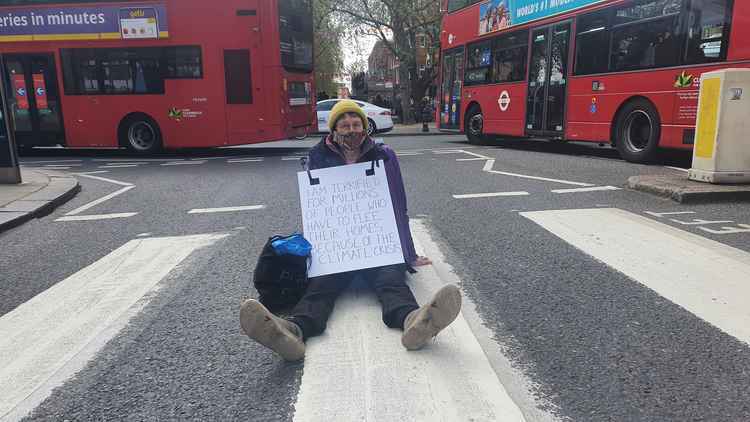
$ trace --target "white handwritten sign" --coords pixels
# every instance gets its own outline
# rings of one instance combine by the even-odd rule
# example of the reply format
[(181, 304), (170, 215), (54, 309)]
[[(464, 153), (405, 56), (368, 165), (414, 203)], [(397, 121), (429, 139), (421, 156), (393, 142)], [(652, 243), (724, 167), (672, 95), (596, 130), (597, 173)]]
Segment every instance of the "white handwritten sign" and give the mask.
[[(298, 173), (304, 235), (313, 246), (308, 277), (313, 277), (387, 265), (404, 263), (399, 236), (383, 163), (374, 167), (374, 174), (368, 176), (366, 172), (372, 168), (372, 163), (362, 163), (316, 170)], [(320, 184), (311, 184), (310, 177), (318, 180)]]

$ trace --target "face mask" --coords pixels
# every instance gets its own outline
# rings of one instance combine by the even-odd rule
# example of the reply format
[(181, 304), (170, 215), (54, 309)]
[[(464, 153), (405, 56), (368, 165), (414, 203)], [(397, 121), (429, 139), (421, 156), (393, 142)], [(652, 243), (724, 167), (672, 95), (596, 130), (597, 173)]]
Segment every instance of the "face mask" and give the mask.
[(363, 133), (352, 132), (344, 135), (336, 133), (334, 137), (334, 141), (348, 151), (357, 150), (361, 145), (365, 138), (365, 134)]

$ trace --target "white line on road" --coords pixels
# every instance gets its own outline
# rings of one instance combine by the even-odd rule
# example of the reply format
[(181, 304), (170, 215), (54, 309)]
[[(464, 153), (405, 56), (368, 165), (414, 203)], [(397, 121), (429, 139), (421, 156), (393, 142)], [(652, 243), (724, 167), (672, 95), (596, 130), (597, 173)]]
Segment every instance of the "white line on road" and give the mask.
[(233, 163), (231, 164), (238, 163), (242, 163), (257, 162), (261, 162), (264, 160), (261, 158), (254, 158), (250, 159), (237, 159), (227, 160), (227, 163)]
[(103, 197), (93, 201), (74, 210), (66, 214), (66, 216), (71, 216), (79, 214), (93, 207), (113, 198), (126, 192), (136, 187), (135, 185), (131, 185), (123, 188), (117, 191)]
[(668, 166), (664, 166), (667, 168), (683, 172), (689, 172), (689, 169), (682, 168), (678, 167)]
[(521, 178), (536, 180), (553, 182), (563, 184), (573, 185), (578, 186), (589, 187), (594, 186), (593, 184), (577, 182), (569, 181), (565, 180), (548, 178), (535, 176), (525, 175), (513, 173), (491, 170), (496, 160), (492, 159), (488, 160), (483, 169), (485, 171), (491, 173)]
[(134, 212), (135, 213), (118, 213), (95, 215), (77, 215), (63, 216), (53, 221), (57, 222), (85, 221), (93, 221), (115, 219), (129, 218), (139, 214)]
[(74, 163), (83, 161), (81, 160), (49, 160), (47, 161), (23, 161), (19, 163), (24, 164), (37, 164), (56, 163)]
[(282, 157), (281, 160), (284, 161), (290, 161), (299, 160), (305, 156), (298, 156), (296, 157)]
[[(354, 287), (338, 299), (325, 335), (308, 339), (304, 367), (293, 422), (366, 421), (525, 421), (524, 417), (517, 405), (511, 399), (463, 314), (423, 349), (417, 352), (406, 351), (400, 343), (401, 331), (387, 328), (382, 321), (380, 305), (371, 290)], [(423, 303), (446, 282), (432, 266), (424, 266), (416, 275), (410, 276), (409, 283), (417, 299)], [(412, 223), (417, 250), (424, 250), (421, 243), (434, 245), (426, 229)], [(471, 303), (467, 297), (463, 303)]]
[(529, 192), (521, 191), (517, 192), (507, 192), (485, 193), (472, 194), (452, 195), (456, 199), (482, 198), (496, 197), (517, 196), (526, 196), (530, 195)]
[(567, 189), (560, 189), (552, 190), (551, 192), (559, 194), (574, 193), (584, 192), (607, 191), (611, 191), (620, 190), (622, 189), (617, 187), (611, 186), (596, 186), (594, 187), (579, 188)]
[(660, 217), (670, 215), (681, 215), (690, 214), (694, 214), (697, 212), (691, 211), (670, 212), (657, 212), (645, 211), (645, 213), (651, 215), (655, 217)]
[(174, 161), (161, 164), (159, 165), (164, 166), (170, 166), (189, 165), (197, 165), (204, 164), (206, 163), (205, 159), (200, 161)]
[(606, 264), (729, 334), (749, 344), (750, 342), (750, 254), (720, 243), (623, 210), (610, 208), (606, 209), (585, 209), (526, 212), (521, 214), (577, 248)]
[(467, 161), (483, 161), (486, 159), (484, 158), (464, 158), (460, 159), (456, 159), (456, 161), (462, 162)]
[(52, 391), (78, 372), (113, 338), (145, 307), (162, 280), (186, 258), (197, 249), (209, 246), (228, 236), (224, 234), (203, 235), (142, 239), (133, 240), (33, 298), (0, 318), (0, 420), (20, 420), (47, 398)]
[(134, 186), (132, 183), (116, 181), (116, 180), (106, 178), (98, 176), (94, 176), (93, 174), (102, 173), (106, 173), (106, 171), (100, 171), (102, 172), (97, 172), (79, 173), (75, 174), (75, 175), (92, 179), (106, 182), (111, 183), (122, 186)]
[(68, 166), (56, 166), (52, 167), (48, 166), (43, 167), (48, 170), (69, 170), (72, 168)]
[(140, 165), (136, 164), (124, 164), (120, 165), (109, 165), (99, 166), (96, 168), (105, 169), (124, 168), (130, 168), (137, 167)]
[(250, 206), (243, 206), (231, 207), (217, 208), (197, 209), (193, 209), (188, 212), (188, 214), (216, 213), (222, 212), (226, 212), (247, 211), (264, 209), (266, 205), (254, 205)]
[(83, 165), (81, 164), (70, 163), (66, 164), (51, 164), (45, 165), (42, 167), (47, 168), (53, 168), (64, 167), (68, 168), (73, 167), (79, 167)]

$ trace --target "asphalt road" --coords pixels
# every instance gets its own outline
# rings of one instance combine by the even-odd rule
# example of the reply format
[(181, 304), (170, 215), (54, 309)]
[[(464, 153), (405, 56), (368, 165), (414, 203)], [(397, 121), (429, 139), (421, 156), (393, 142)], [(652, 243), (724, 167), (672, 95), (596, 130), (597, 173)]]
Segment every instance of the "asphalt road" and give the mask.
[[(594, 233), (600, 253), (580, 250), (571, 239), (542, 224), (540, 218), (557, 218), (579, 231), (575, 218), (587, 209), (606, 228), (611, 209), (626, 211), (637, 228), (654, 224), (670, 233), (686, 233), (708, 240), (708, 249), (724, 244), (746, 254), (750, 250), (749, 213), (747, 203), (683, 205), (623, 188), (630, 175), (673, 174), (690, 164), (685, 154), (672, 154), (657, 165), (636, 165), (619, 160), (614, 150), (592, 146), (506, 141), (486, 146), (470, 146), (459, 136), (386, 138), (399, 155), (408, 195), (410, 217), (422, 219), (461, 282), (462, 291), (473, 303), (493, 342), (531, 388), (509, 388), (529, 420), (541, 413), (559, 421), (750, 421), (750, 349), (747, 340), (685, 306), (622, 268), (658, 266), (657, 252), (681, 254), (679, 235), (654, 238), (668, 240), (652, 249), (628, 248)], [(225, 233), (230, 235), (188, 255), (161, 283), (159, 290), (80, 372), (52, 391), (27, 420), (293, 420), (304, 364), (286, 364), (239, 333), (237, 311), (241, 298), (255, 295), (250, 283), (254, 262), (268, 236), (302, 229), (295, 173), (301, 169), (297, 158), (305, 154), (314, 140), (207, 151), (193, 151), (143, 158), (114, 153), (48, 150), (21, 159), (27, 166), (69, 166), (61, 171), (81, 173), (82, 192), (50, 215), (1, 234), (0, 265), (3, 277), (0, 293), (0, 318), (134, 239)], [(259, 210), (188, 214), (191, 209), (264, 205)], [(137, 213), (128, 217), (78, 221), (55, 221), (71, 213), (82, 216)], [(81, 207), (132, 184), (132, 189), (77, 213)]]

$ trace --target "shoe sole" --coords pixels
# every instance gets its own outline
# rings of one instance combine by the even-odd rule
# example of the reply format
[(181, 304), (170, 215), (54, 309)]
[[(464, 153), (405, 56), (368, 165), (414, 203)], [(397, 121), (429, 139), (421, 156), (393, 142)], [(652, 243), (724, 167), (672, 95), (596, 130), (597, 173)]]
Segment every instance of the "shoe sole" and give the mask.
[(242, 305), (240, 311), (240, 323), (245, 334), (259, 343), (277, 353), (284, 359), (288, 361), (296, 361), (300, 360), (304, 357), (305, 349), (304, 343), (297, 337), (287, 329), (280, 324), (279, 318), (275, 316), (261, 304), (254, 300), (247, 300)]
[(424, 306), (416, 312), (419, 312), (412, 323), (405, 331), (402, 337), (402, 343), (405, 348), (409, 350), (417, 350), (422, 348), (428, 341), (453, 322), (459, 314), (461, 307), (461, 294), (459, 288), (453, 285), (447, 285), (437, 292), (428, 306)]

